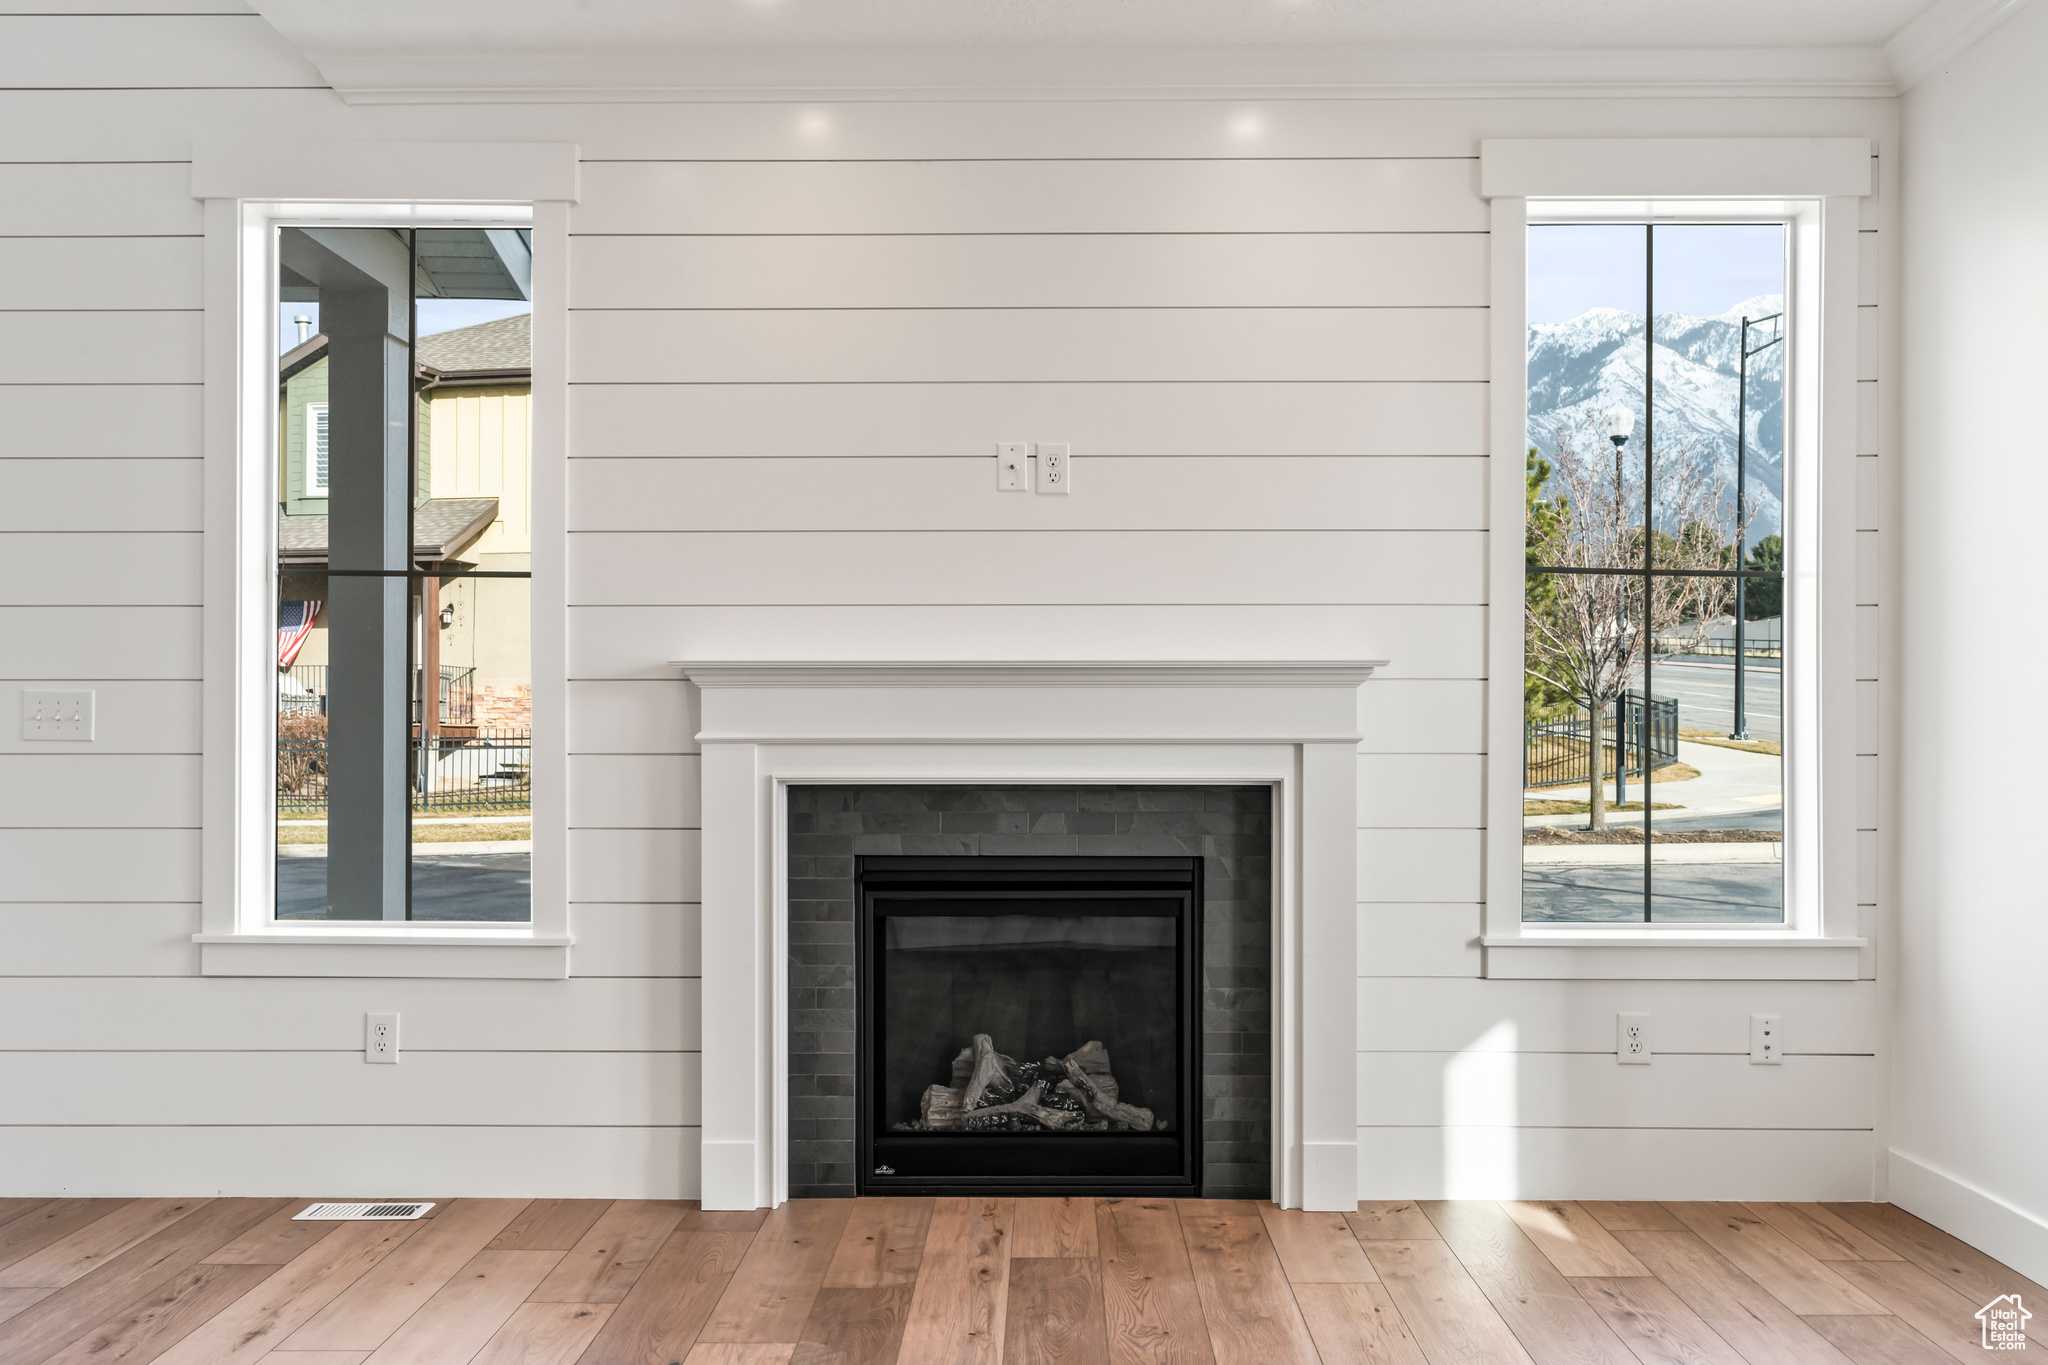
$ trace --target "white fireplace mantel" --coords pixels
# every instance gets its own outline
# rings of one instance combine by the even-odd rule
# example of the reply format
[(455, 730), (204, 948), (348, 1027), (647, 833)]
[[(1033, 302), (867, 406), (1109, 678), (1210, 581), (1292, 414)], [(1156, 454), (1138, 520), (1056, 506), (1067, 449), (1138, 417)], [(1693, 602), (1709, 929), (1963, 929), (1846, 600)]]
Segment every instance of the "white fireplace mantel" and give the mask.
[(943, 662), (899, 661), (793, 662), (685, 660), (674, 663), (702, 692), (702, 1200), (707, 1209), (771, 1208), (787, 1198), (787, 787), (816, 784), (1268, 785), (1273, 791), (1273, 1197), (1285, 1207), (1351, 1210), (1356, 1200), (1356, 973), (1358, 688), (1382, 661)]

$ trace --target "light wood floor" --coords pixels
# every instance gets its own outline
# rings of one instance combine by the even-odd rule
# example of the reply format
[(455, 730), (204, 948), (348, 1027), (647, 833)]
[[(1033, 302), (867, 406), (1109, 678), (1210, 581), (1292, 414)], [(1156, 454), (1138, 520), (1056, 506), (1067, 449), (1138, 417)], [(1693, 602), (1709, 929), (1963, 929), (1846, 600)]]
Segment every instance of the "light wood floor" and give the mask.
[(1912, 1216), (1884, 1204), (1372, 1202), (1352, 1214), (1285, 1212), (1251, 1201), (896, 1199), (793, 1202), (771, 1214), (704, 1212), (689, 1202), (459, 1199), (415, 1223), (292, 1223), (302, 1199), (0, 1199), (0, 1362), (201, 1365), (269, 1359), (273, 1365), (995, 1365), (1327, 1365), (1570, 1362), (1574, 1365), (1890, 1365), (1985, 1360), (1974, 1312), (1999, 1294), (2020, 1293), (2048, 1330), (2048, 1290)]

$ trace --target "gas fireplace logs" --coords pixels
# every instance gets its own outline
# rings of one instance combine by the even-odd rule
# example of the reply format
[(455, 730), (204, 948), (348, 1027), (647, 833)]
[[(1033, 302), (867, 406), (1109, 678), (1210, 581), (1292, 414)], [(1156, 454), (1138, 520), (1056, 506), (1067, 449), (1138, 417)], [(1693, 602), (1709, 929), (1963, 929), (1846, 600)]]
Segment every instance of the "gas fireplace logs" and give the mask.
[(1001, 1132), (1048, 1132), (1162, 1131), (1167, 1124), (1156, 1120), (1151, 1110), (1121, 1102), (1108, 1053), (1100, 1041), (1090, 1040), (1064, 1058), (1048, 1057), (1041, 1062), (1021, 1063), (996, 1051), (990, 1036), (978, 1033), (954, 1061), (952, 1086), (931, 1085), (922, 1097), (920, 1121), (896, 1125), (896, 1131)]

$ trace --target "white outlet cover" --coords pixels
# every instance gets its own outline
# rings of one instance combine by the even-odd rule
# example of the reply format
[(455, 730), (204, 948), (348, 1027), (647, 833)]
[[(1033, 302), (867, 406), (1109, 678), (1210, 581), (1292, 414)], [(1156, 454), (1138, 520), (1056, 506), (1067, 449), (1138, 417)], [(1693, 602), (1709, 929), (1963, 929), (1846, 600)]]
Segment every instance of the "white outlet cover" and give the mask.
[(1037, 468), (1037, 493), (1043, 494), (1065, 495), (1071, 491), (1071, 447), (1066, 442), (1038, 442), (1036, 446)]
[[(1646, 1014), (1617, 1014), (1616, 1060), (1622, 1064), (1650, 1064), (1652, 1057), (1649, 1030), (1650, 1017)], [(1636, 1045), (1631, 1051), (1632, 1036)]]
[(399, 1045), (399, 1015), (395, 1013), (366, 1013), (365, 1062), (377, 1064), (398, 1064), (400, 1058)]
[(95, 729), (95, 693), (89, 690), (73, 691), (24, 690), (22, 694), (22, 739), (27, 740), (62, 741), (92, 741)]
[(1782, 1015), (1773, 1014), (1751, 1014), (1750, 1019), (1750, 1058), (1753, 1065), (1782, 1065), (1783, 1037)]

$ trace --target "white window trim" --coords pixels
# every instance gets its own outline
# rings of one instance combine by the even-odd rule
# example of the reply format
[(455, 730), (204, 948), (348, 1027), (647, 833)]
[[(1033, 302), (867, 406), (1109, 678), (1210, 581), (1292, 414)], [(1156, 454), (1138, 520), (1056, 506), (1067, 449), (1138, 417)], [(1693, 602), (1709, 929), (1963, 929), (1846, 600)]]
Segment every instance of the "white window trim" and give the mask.
[[(1861, 957), (1855, 890), (1854, 491), (1859, 198), (1871, 193), (1870, 143), (1863, 139), (1585, 139), (1482, 141), (1481, 190), (1490, 202), (1492, 288), (1491, 501), (1498, 519), (1490, 543), (1487, 884), (1481, 945), (1487, 977), (1563, 979), (1856, 979)], [(1635, 222), (1778, 218), (1790, 229), (1788, 488), (1787, 620), (1793, 628), (1786, 650), (1786, 922), (1783, 927), (1525, 924), (1522, 920), (1522, 688), (1524, 549), (1521, 531), (1526, 447), (1526, 238), (1534, 200), (1536, 220), (1610, 217)]]
[[(571, 945), (567, 877), (565, 688), (566, 276), (568, 206), (577, 196), (577, 149), (570, 144), (326, 142), (200, 143), (193, 154), (193, 195), (204, 202), (206, 267), (205, 366), (205, 576), (202, 865), (200, 971), (206, 975), (562, 978), (568, 975)], [(276, 228), (282, 224), (532, 227), (533, 235), (533, 802), (532, 921), (523, 925), (279, 924), (275, 921), (274, 791), (275, 545), (278, 494)]]
[(302, 454), (302, 482), (301, 497), (308, 499), (323, 499), (328, 497), (329, 489), (325, 479), (315, 480), (316, 469), (314, 431), (314, 414), (316, 410), (324, 415), (328, 409), (328, 402), (321, 401), (304, 403), (304, 434)]

